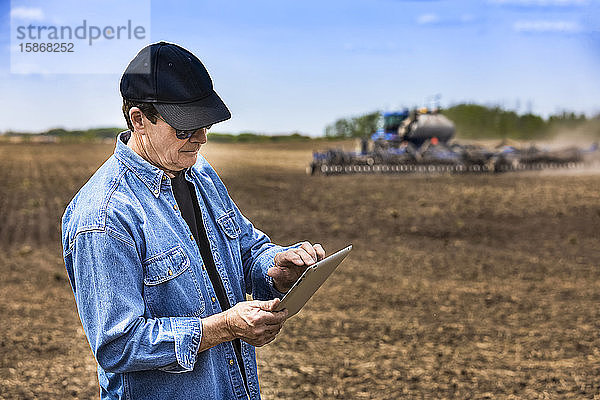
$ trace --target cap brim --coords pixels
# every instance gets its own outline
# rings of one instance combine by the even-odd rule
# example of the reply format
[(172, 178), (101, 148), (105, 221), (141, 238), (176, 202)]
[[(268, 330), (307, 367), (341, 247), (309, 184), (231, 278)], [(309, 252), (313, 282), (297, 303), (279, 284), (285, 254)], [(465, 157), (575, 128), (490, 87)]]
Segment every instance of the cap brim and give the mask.
[(166, 122), (174, 128), (181, 130), (189, 130), (196, 129), (221, 122), (231, 118), (231, 114), (227, 107), (217, 94), (213, 90), (212, 94), (200, 100), (187, 103), (154, 103), (154, 106)]

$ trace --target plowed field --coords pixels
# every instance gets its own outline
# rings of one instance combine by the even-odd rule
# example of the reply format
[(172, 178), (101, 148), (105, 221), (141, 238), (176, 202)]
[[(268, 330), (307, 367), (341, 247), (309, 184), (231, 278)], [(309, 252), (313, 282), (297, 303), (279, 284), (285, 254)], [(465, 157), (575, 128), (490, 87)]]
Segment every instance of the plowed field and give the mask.
[[(600, 175), (528, 173), (491, 176), (367, 176), (309, 177), (305, 173), (314, 143), (293, 144), (209, 144), (202, 152), (219, 172), (241, 210), (277, 243), (288, 244), (302, 239), (321, 243), (331, 252), (353, 242), (355, 250), (300, 314), (288, 321), (276, 341), (258, 350), (263, 399), (528, 398), (600, 398)], [(61, 258), (59, 220), (71, 197), (113, 150), (112, 144), (0, 144), (0, 399), (98, 398), (95, 363), (84, 336)]]

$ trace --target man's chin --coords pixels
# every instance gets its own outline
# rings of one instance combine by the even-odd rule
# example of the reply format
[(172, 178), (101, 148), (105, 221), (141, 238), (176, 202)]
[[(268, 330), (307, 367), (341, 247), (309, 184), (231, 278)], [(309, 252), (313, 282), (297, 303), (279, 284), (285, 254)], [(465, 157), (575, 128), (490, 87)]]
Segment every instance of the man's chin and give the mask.
[(196, 162), (198, 155), (198, 151), (182, 151), (181, 154), (180, 161), (180, 165), (184, 168), (188, 168), (194, 165)]

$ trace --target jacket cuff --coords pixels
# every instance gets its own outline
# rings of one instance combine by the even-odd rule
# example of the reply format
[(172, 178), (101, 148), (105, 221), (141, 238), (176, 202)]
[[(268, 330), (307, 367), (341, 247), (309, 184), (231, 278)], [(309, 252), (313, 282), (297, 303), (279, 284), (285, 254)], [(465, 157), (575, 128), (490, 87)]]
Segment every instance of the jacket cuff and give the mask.
[(170, 317), (169, 319), (175, 344), (175, 353), (177, 362), (160, 369), (166, 372), (179, 373), (192, 371), (194, 367), (200, 346), (202, 335), (202, 324), (200, 318), (178, 317)]

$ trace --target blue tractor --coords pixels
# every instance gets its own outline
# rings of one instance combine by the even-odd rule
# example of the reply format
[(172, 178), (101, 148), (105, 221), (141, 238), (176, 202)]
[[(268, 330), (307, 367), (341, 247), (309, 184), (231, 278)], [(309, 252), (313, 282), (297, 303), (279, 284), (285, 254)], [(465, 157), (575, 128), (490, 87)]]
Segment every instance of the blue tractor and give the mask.
[(313, 159), (308, 170), (311, 174), (382, 173), (446, 172), (451, 173), (478, 172), (499, 172), (515, 170), (570, 167), (584, 163), (591, 157), (597, 159), (599, 152), (595, 149), (587, 152), (574, 148), (556, 151), (544, 150), (531, 146), (525, 149), (519, 149), (502, 147), (491, 149), (479, 145), (450, 143), (456, 131), (453, 122), (435, 110), (422, 109), (406, 110), (383, 113), (381, 127), (368, 137), (361, 139), (360, 151), (350, 152), (337, 149), (313, 153)]

